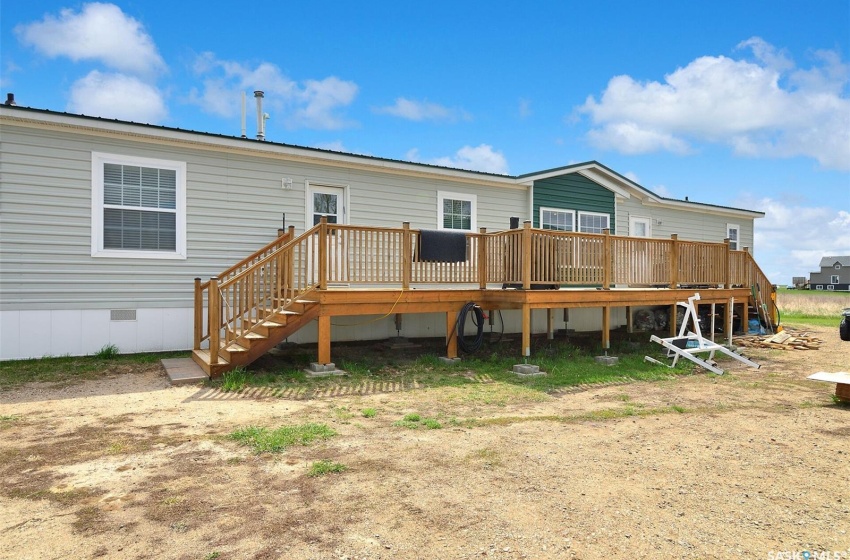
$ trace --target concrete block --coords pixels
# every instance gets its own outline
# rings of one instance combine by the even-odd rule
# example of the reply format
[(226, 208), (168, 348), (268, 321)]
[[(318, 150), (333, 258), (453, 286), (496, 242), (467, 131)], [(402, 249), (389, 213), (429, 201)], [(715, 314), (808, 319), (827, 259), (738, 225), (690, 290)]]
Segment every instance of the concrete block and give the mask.
[(449, 364), (455, 364), (461, 361), (461, 358), (457, 357), (453, 358), (445, 357), (439, 357), (439, 359), (442, 363)]
[(596, 356), (595, 359), (596, 362), (611, 366), (617, 364), (619, 360), (618, 357), (609, 356), (605, 355), (606, 356)]
[(531, 364), (517, 364), (513, 366), (512, 372), (520, 376), (533, 376), (546, 375), (546, 373), (540, 370), (539, 366)]
[(309, 375), (313, 377), (322, 377), (326, 376), (343, 375), (347, 373), (343, 370), (337, 369), (334, 363), (322, 364), (313, 361), (304, 371)]

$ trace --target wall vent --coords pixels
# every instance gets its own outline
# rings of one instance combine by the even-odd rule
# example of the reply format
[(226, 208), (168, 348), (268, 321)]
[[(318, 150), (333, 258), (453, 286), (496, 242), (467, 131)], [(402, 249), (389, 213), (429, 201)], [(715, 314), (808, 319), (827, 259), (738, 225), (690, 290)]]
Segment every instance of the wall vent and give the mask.
[(110, 310), (110, 321), (136, 321), (136, 309), (119, 309), (117, 310)]

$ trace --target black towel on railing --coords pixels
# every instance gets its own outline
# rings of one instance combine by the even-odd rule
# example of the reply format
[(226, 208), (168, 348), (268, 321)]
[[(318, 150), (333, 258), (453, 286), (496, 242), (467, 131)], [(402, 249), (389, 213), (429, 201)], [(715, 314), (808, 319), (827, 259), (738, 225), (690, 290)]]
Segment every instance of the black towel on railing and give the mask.
[(466, 232), (438, 230), (420, 230), (417, 257), (417, 261), (440, 262), (466, 262)]

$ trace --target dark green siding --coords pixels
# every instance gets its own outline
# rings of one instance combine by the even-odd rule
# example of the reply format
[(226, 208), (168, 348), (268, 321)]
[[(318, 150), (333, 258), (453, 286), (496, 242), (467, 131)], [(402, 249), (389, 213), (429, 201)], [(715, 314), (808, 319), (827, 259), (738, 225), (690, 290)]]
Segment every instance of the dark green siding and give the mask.
[(534, 182), (533, 191), (533, 227), (540, 227), (540, 206), (560, 209), (604, 213), (610, 215), (610, 229), (615, 232), (615, 198), (613, 192), (575, 172)]

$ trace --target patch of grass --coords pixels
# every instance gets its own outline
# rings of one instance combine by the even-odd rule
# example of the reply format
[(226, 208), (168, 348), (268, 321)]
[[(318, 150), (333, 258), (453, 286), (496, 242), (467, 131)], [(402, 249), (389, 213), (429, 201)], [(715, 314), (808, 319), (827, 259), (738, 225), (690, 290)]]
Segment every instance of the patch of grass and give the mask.
[(204, 556), (204, 560), (215, 560), (221, 557), (221, 553), (217, 551), (213, 551)]
[(255, 453), (279, 453), (294, 445), (308, 445), (314, 441), (327, 439), (336, 435), (335, 431), (323, 424), (308, 423), (294, 426), (285, 426), (272, 430), (262, 427), (251, 426), (237, 430), (226, 437), (246, 446), (251, 447)]
[(483, 462), (484, 466), (488, 468), (497, 467), (502, 465), (502, 460), (498, 452), (490, 448), (485, 448), (474, 451), (468, 458)]
[(244, 367), (240, 366), (223, 374), (220, 389), (224, 392), (241, 392), (245, 387), (248, 382), (248, 373)]
[(810, 315), (794, 313), (782, 313), (781, 322), (783, 326), (789, 326), (799, 328), (804, 328), (808, 326), (833, 327), (837, 330), (841, 320), (841, 315), (829, 316)]
[(121, 354), (107, 359), (94, 356), (73, 357), (69, 356), (21, 360), (0, 361), (0, 390), (10, 389), (31, 382), (66, 383), (99, 378), (121, 371), (144, 371), (157, 366), (162, 358), (188, 357), (187, 352), (169, 352), (167, 353)]
[(320, 460), (312, 464), (308, 472), (308, 476), (315, 477), (323, 476), (328, 474), (344, 472), (347, 468), (344, 464), (339, 463), (328, 460)]
[(373, 408), (366, 408), (361, 411), (361, 415), (365, 418), (373, 418), (377, 416), (377, 410)]
[(347, 423), (354, 415), (347, 406), (332, 406), (331, 411), (332, 415), (339, 421), (343, 423)]
[(111, 360), (116, 358), (120, 355), (118, 347), (114, 344), (108, 344), (103, 346), (100, 350), (93, 355), (94, 358), (101, 360)]
[(403, 417), (403, 419), (393, 423), (393, 426), (397, 427), (401, 427), (409, 429), (418, 429), (421, 425), (428, 429), (442, 429), (442, 424), (435, 419), (429, 418), (423, 418), (419, 413), (409, 413)]
[(688, 410), (684, 407), (677, 405), (670, 405), (670, 409), (678, 413), (686, 413), (687, 411)]

